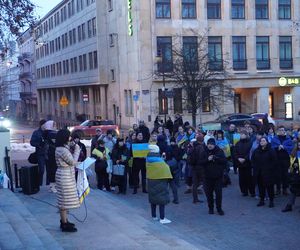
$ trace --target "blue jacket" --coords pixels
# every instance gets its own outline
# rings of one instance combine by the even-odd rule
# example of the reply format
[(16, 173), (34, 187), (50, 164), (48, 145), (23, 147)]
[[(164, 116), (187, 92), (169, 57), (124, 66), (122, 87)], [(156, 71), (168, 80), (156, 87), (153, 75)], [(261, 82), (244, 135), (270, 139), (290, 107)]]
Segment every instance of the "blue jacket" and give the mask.
[(286, 136), (283, 142), (281, 143), (280, 139), (279, 138), (277, 134), (276, 136), (274, 136), (271, 142), (271, 144), (272, 148), (276, 150), (281, 144), (283, 146), (285, 151), (290, 155), (294, 147), (294, 146), (293, 142), (289, 136)]

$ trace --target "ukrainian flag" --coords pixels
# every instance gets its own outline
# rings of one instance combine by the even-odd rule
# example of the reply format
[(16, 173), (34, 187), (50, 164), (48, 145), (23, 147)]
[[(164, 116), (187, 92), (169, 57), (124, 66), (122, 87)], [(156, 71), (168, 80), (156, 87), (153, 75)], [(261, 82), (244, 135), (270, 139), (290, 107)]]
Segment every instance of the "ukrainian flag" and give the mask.
[(236, 145), (236, 144), (240, 139), (240, 134), (236, 133), (234, 133), (233, 136), (233, 144)]
[(155, 180), (156, 179), (171, 179), (173, 178), (169, 167), (161, 157), (155, 156), (148, 156), (146, 159), (146, 170), (147, 178)]
[(140, 143), (138, 144), (132, 144), (132, 148), (133, 158), (146, 158), (148, 153), (149, 153), (149, 147), (148, 149), (149, 144), (147, 143)]
[(187, 141), (188, 139), (186, 136), (186, 135), (181, 136), (183, 135), (178, 135), (178, 136), (176, 140), (177, 143), (179, 147)]
[(216, 143), (219, 148), (223, 150), (226, 157), (230, 157), (231, 155), (230, 146), (226, 138), (222, 139), (224, 140), (216, 140)]

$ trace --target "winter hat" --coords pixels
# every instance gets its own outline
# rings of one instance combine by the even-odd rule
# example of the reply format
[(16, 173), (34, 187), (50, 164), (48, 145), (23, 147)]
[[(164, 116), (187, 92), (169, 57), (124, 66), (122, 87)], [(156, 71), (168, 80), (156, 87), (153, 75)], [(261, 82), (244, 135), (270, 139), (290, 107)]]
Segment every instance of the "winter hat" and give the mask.
[(44, 120), (43, 118), (42, 121), (41, 119), (39, 123), (40, 127), (44, 125), (46, 122), (45, 118)]
[(124, 139), (122, 138), (117, 138), (116, 144), (118, 144), (120, 142), (124, 142)]
[(156, 145), (149, 145), (148, 147), (150, 152), (153, 153), (159, 153), (160, 151), (159, 147)]
[(214, 138), (210, 138), (209, 140), (208, 138), (207, 145), (209, 144), (212, 145), (216, 145), (216, 142)]
[(45, 122), (43, 125), (46, 131), (47, 130), (54, 130), (54, 121), (52, 120), (48, 120), (50, 121)]

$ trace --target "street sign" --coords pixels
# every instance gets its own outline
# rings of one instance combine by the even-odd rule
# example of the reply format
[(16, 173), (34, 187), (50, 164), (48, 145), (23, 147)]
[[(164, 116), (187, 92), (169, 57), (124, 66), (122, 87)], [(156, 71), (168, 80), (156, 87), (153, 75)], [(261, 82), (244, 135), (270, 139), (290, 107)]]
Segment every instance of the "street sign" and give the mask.
[(133, 95), (133, 99), (135, 102), (138, 101), (139, 97), (138, 95)]
[(70, 103), (69, 102), (66, 96), (62, 96), (59, 102), (60, 105), (62, 106), (66, 106)]
[(89, 98), (88, 94), (83, 94), (83, 102), (89, 102)]

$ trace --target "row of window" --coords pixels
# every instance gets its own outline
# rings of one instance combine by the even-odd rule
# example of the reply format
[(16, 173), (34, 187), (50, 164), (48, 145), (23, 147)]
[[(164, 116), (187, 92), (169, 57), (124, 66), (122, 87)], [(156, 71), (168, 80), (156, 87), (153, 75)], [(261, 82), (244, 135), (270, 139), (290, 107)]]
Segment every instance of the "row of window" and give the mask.
[[(193, 19), (197, 18), (197, 0), (181, 0), (181, 15), (183, 19)], [(156, 18), (171, 18), (171, 0), (156, 0)], [(246, 0), (231, 0), (231, 19), (245, 19), (245, 4)], [(221, 0), (207, 0), (207, 19), (221, 19)], [(255, 0), (255, 15), (256, 19), (269, 19), (269, 0)], [(278, 0), (278, 19), (291, 19), (291, 0)]]
[[(52, 29), (65, 21), (69, 18), (75, 15), (75, 11), (79, 12), (84, 9), (84, 5), (89, 6), (90, 4), (95, 2), (95, 0), (75, 0), (71, 0), (66, 4), (59, 10), (53, 15), (46, 20), (36, 29), (36, 33), (37, 37), (42, 36), (42, 35), (47, 33), (52, 30)], [(76, 7), (75, 5), (75, 1), (76, 1)]]
[[(158, 64), (158, 71), (163, 72), (171, 72), (173, 69), (172, 46), (172, 37), (157, 37), (157, 54), (163, 58)], [(210, 70), (222, 70), (223, 68), (222, 36), (208, 36), (208, 65)], [(247, 70), (246, 37), (244, 36), (232, 36), (232, 61), (234, 70)], [(270, 51), (269, 36), (256, 36), (256, 66), (258, 70), (266, 70), (271, 68), (270, 59)], [(185, 66), (187, 66), (191, 69), (197, 71), (199, 66), (198, 63), (198, 44), (197, 37), (183, 37), (182, 40), (183, 48), (182, 48)], [(292, 44), (292, 36), (279, 36), (279, 63), (280, 69), (293, 69)]]
[(37, 69), (37, 79), (41, 79), (59, 76), (71, 73), (75, 73), (85, 71), (87, 71), (87, 58), (88, 56), (89, 64), (89, 70), (93, 70), (98, 68), (98, 60), (97, 51), (94, 51), (87, 54), (79, 55), (81, 56), (71, 58), (66, 60), (42, 67)]
[[(76, 44), (76, 27), (68, 32), (45, 44), (36, 50), (36, 56), (37, 60), (55, 52), (59, 51), (68, 47), (69, 46), (73, 46), (71, 45)], [(88, 38), (92, 38), (92, 37), (96, 36), (97, 32), (96, 23), (96, 18), (91, 18), (93, 19), (87, 20), (87, 26), (85, 22), (77, 27), (77, 34), (78, 42), (80, 42), (86, 39), (86, 25), (87, 27), (87, 34)]]

